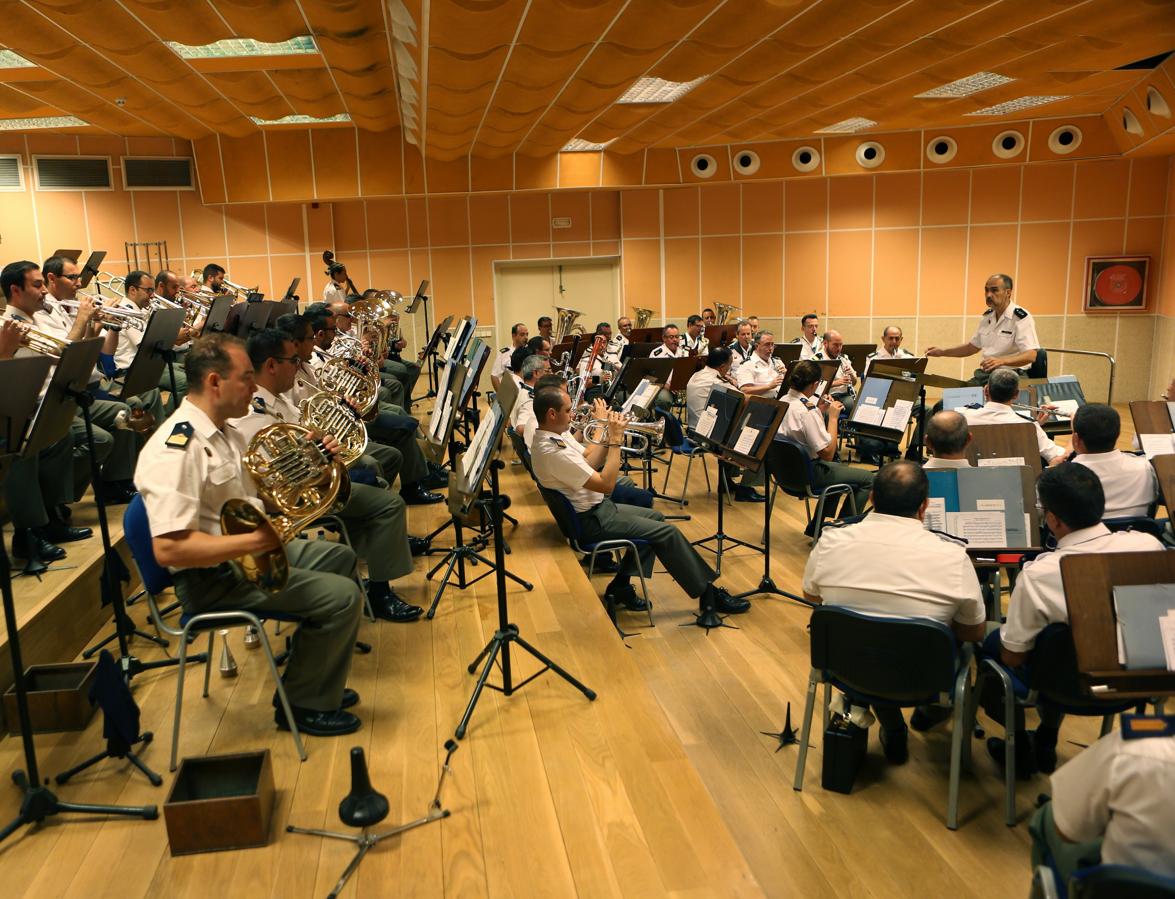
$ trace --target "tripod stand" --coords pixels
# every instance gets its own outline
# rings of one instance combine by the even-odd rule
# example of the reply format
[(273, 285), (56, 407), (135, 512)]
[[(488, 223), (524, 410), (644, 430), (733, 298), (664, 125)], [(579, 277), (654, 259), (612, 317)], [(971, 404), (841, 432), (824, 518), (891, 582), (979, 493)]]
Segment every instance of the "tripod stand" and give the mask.
[[(32, 729), (12, 588), (9, 558), (0, 538), (0, 586), (13, 670), (14, 684), (26, 770), (13, 771), (12, 780), (22, 794), (20, 809), (16, 817), (0, 830), (0, 842), (24, 825), (38, 823), (63, 812), (102, 815), (119, 815), (154, 820), (159, 816), (155, 805), (138, 807), (101, 805), (63, 802), (46, 786), (42, 784), (38, 767)], [(13, 456), (8, 456), (0, 460), (0, 473), (6, 478)]]
[[(729, 489), (726, 472), (726, 463), (719, 456), (718, 475), (717, 518), (716, 531), (713, 535), (694, 541), (692, 545), (716, 552), (716, 563), (715, 570), (717, 574), (721, 575), (722, 557), (725, 550), (724, 543), (728, 543), (732, 546), (741, 546), (763, 553), (767, 552), (764, 547), (727, 535), (724, 531), (724, 518), (725, 496)], [(713, 541), (716, 547), (712, 550), (709, 545)]]
[[(580, 691), (591, 701), (596, 700), (597, 694), (532, 646), (521, 637), (517, 625), (508, 622), (508, 610), (505, 578), (508, 573), (505, 568), (502, 540), (502, 498), (500, 493), (498, 472), (505, 466), (499, 459), (492, 459), (489, 464), (491, 497), (483, 502), (490, 503), (494, 534), (499, 626), (494, 635), (467, 669), (471, 675), (484, 660), (484, 664), (467, 707), (455, 731), (457, 739), (464, 739), (471, 718), (484, 688), (496, 689), (508, 696), (547, 671), (552, 671)], [(521, 648), (545, 666), (516, 685), (513, 681), (510, 654), (510, 645), (514, 642)], [(502, 686), (487, 683), (489, 676), (500, 654), (501, 660)]]
[(739, 594), (733, 598), (742, 599), (761, 594), (778, 595), (813, 608), (815, 604), (800, 596), (783, 590), (776, 585), (771, 575), (770, 568), (770, 527), (776, 490), (772, 489), (767, 489), (765, 484), (765, 490), (767, 497), (764, 506), (763, 554), (764, 560), (764, 566), (763, 575), (757, 587)]

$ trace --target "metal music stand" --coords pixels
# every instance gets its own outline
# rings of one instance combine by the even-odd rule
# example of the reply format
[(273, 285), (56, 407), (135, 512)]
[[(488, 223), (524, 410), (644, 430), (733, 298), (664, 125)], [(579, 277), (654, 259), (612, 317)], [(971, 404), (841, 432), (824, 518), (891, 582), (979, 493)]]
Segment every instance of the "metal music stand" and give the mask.
[[(0, 533), (0, 586), (13, 673), (13, 685), (16, 699), (25, 767), (12, 772), (12, 780), (22, 794), (19, 812), (15, 818), (0, 830), (0, 842), (27, 824), (38, 824), (61, 813), (130, 816), (153, 820), (159, 816), (157, 806), (127, 807), (63, 802), (42, 782), (37, 760), (32, 723), (29, 712), (27, 685), (11, 583), (9, 559)], [(13, 382), (8, 392), (30, 392), (35, 399), (41, 381)], [(7, 479), (15, 454), (0, 456), (0, 483)]]
[(253, 334), (265, 328), (269, 320), (270, 311), (266, 302), (254, 303), (235, 304), (233, 308), (237, 315), (235, 330), (236, 336), (246, 339)]
[[(87, 260), (81, 271), (81, 278), (78, 283), (78, 288), (81, 289), (85, 288), (99, 272), (101, 264), (107, 255), (106, 251), (94, 251)], [(75, 259), (75, 263), (79, 260)]]
[[(19, 389), (0, 393), (0, 424), (3, 428), (3, 451), (13, 453), (20, 451), (26, 435), (33, 436), (30, 429), (38, 410), (39, 397), (37, 390)], [(20, 385), (43, 385), (53, 364), (49, 357), (40, 354), (0, 361), (0, 367), (8, 383)], [(58, 566), (51, 568), (32, 552), (21, 575), (38, 576), (48, 570), (64, 570), (73, 566)], [(37, 435), (37, 443), (24, 446), (21, 455), (29, 459), (42, 449), (55, 441), (48, 439), (49, 432)]]
[(801, 344), (793, 343), (777, 343), (771, 356), (782, 361), (789, 370), (794, 364), (800, 360), (800, 356), (803, 348)]
[[(426, 279), (421, 281), (416, 292), (413, 296), (409, 304), (404, 311), (405, 314), (413, 314), (417, 312), (422, 304), (427, 304), (429, 298), (427, 292), (430, 282)], [(428, 332), (429, 328), (427, 313), (427, 307), (425, 310), (425, 331)]]
[(287, 302), (292, 301), (296, 305), (299, 298), (297, 297), (296, 292), (301, 280), (301, 277), (295, 277), (290, 284), (283, 296), (283, 302)]
[[(425, 399), (437, 396), (438, 387), (437, 374), (437, 349), (443, 336), (448, 330), (455, 316), (449, 315), (440, 323), (430, 336), (428, 341), (418, 357), (421, 364), (427, 368), (429, 389), (425, 395), (416, 399)], [(425, 327), (427, 333), (428, 325), (428, 316), (427, 297), (425, 297)]]
[(232, 298), (224, 295), (214, 297), (204, 323), (202, 334), (226, 331), (226, 325), (232, 305)]
[(127, 370), (119, 397), (123, 402), (158, 387), (165, 365), (168, 370), (171, 394), (178, 405), (178, 399), (173, 365), (176, 359), (175, 342), (187, 316), (183, 309), (157, 309), (151, 314), (135, 357)]

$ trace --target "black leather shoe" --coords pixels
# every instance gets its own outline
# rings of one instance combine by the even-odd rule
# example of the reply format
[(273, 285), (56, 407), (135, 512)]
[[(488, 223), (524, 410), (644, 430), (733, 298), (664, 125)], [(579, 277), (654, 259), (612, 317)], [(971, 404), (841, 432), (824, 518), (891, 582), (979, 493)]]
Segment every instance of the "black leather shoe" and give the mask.
[(718, 612), (726, 614), (741, 614), (750, 610), (751, 604), (749, 600), (736, 598), (730, 594), (723, 588), (713, 588), (716, 595), (715, 603), (714, 607)]
[(61, 521), (52, 521), (40, 530), (45, 539), (53, 543), (60, 543), (73, 542), (88, 539), (93, 535), (92, 529), (85, 527), (72, 527)]
[(739, 485), (735, 487), (734, 496), (735, 501), (744, 502), (762, 503), (766, 501), (766, 497), (752, 487)]
[(71, 519), (72, 515), (72, 511), (69, 505), (65, 504), (59, 504), (56, 508), (57, 517), (63, 521), (68, 523)]
[(14, 557), (27, 560), (34, 555), (42, 561), (49, 562), (60, 560), (66, 557), (66, 551), (48, 540), (37, 531), (40, 529), (17, 529), (14, 533), (12, 541), (12, 553)]
[[(614, 574), (619, 571), (620, 565), (611, 553), (602, 553), (596, 557), (595, 563), (593, 569), (593, 574), (605, 574), (610, 573)], [(586, 569), (589, 563), (590, 555), (584, 558), (583, 563)]]
[(411, 556), (417, 556), (425, 554), (430, 549), (431, 542), (424, 538), (409, 536), (408, 540)]
[(421, 486), (420, 481), (402, 489), (400, 494), (402, 498), (407, 505), (426, 505), (439, 503), (444, 501), (444, 496), (438, 493), (433, 493), (428, 491)]
[(609, 588), (605, 595), (606, 602), (609, 598), (615, 603), (622, 605), (630, 611), (646, 611), (649, 603), (644, 598), (637, 595), (634, 587), (630, 583), (619, 586), (613, 586)]
[(449, 482), (448, 473), (444, 471), (432, 472), (417, 483), (424, 489), (440, 489), (447, 488)]
[[(292, 707), (295, 722), (301, 733), (316, 736), (339, 736), (349, 734), (358, 730), (361, 724), (360, 719), (352, 713), (341, 709), (329, 711), (321, 711)], [(283, 709), (279, 708), (274, 713), (275, 722), (279, 730), (289, 730), (290, 728)]]
[(880, 741), (887, 761), (892, 764), (904, 764), (908, 759), (908, 728), (904, 726), (899, 730), (889, 731), (883, 728), (880, 729)]
[(1057, 762), (1056, 744), (1058, 734), (1056, 729), (1048, 729), (1040, 727), (1032, 733), (1032, 740), (1034, 761), (1038, 771), (1042, 773), (1051, 774), (1056, 770)]
[[(1021, 780), (1030, 779), (1037, 771), (1030, 739), (1026, 733), (1018, 736), (1016, 748), (1016, 779)], [(991, 737), (986, 742), (988, 753), (1002, 771), (1005, 767), (1006, 753), (1006, 743), (1004, 739)]]
[(371, 598), (372, 610), (376, 618), (387, 621), (403, 623), (413, 621), (419, 618), (424, 610), (420, 607), (406, 603), (393, 592), (389, 591), (387, 595), (381, 598)]
[(915, 708), (910, 718), (909, 726), (916, 731), (925, 732), (938, 724), (951, 718), (953, 713), (952, 709), (946, 707), (934, 706), (923, 707), (919, 706)]
[(132, 483), (128, 482), (105, 482), (94, 488), (105, 505), (123, 505), (128, 504), (137, 492)]
[[(341, 702), (340, 709), (345, 710), (357, 705), (359, 701), (359, 696), (357, 692), (350, 688), (344, 688)], [(272, 704), (275, 709), (280, 708), (280, 703), (276, 690), (272, 698)]]

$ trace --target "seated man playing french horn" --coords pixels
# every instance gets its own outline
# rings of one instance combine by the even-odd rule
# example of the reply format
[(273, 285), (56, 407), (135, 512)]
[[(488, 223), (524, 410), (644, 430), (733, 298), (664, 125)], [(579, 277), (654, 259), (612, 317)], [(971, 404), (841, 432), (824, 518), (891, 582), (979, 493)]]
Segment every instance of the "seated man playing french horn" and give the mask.
[[(300, 619), (283, 680), (300, 731), (319, 736), (343, 735), (358, 730), (361, 721), (347, 709), (360, 701), (356, 693), (345, 687), (363, 606), (359, 585), (351, 577), (356, 555), (345, 545), (324, 541), (293, 540), (284, 552), (278, 532), (264, 525), (237, 534), (222, 531), (222, 509), (228, 504), (263, 509), (254, 480), (242, 461), (251, 448), (229, 420), (247, 415), (255, 388), (253, 369), (244, 341), (222, 332), (198, 339), (184, 360), (190, 393), (144, 446), (134, 477), (147, 509), (156, 561), (172, 570), (177, 596), (187, 613), (247, 609), (263, 614), (280, 612)], [(278, 589), (264, 589), (245, 577), (244, 569), (231, 562), (249, 556), (255, 561), (269, 553), (269, 572), (276, 570), (272, 563), (289, 560), (288, 580)], [(328, 476), (333, 484), (339, 475), (329, 457), (339, 446), (329, 435), (318, 445), (296, 436), (322, 463), (323, 473), (300, 494), (313, 493)], [(274, 713), (279, 729), (290, 728), (281, 708)], [(334, 501), (328, 494), (322, 501), (328, 508)]]
[[(256, 333), (248, 338), (247, 351), (253, 366), (256, 387), (249, 414), (229, 421), (250, 442), (263, 428), (282, 422), (300, 423), (312, 430), (333, 432), (345, 449), (339, 456), (348, 465), (360, 456), (367, 441), (363, 422), (345, 401), (323, 392), (306, 401), (305, 410), (322, 409), (319, 415), (332, 417), (324, 422), (316, 421), (313, 411), (309, 417), (292, 401), (292, 390), (300, 362), (294, 343), (282, 330), (271, 328)], [(389, 585), (391, 581), (411, 573), (413, 569), (410, 539), (407, 532), (406, 505), (401, 497), (379, 487), (353, 482), (346, 502), (336, 514), (344, 522), (357, 556), (368, 563), (367, 594), (373, 613), (384, 621), (407, 622), (419, 618), (423, 610), (402, 600)]]

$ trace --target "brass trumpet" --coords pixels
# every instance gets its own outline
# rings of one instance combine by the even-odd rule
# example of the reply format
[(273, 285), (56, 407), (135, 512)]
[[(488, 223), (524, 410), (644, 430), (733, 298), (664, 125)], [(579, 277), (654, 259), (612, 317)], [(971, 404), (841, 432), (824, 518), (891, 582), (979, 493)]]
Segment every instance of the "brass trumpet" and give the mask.
[[(134, 330), (145, 330), (147, 321), (150, 315), (150, 310), (120, 308), (103, 304), (98, 297), (92, 297), (100, 322), (107, 323)], [(59, 301), (59, 306), (77, 316), (82, 301), (75, 299)]]
[(22, 333), (20, 344), (21, 346), (39, 354), (55, 359), (59, 359), (68, 342), (43, 333), (21, 323)]
[[(625, 434), (626, 448), (638, 452), (645, 452), (651, 447), (657, 447), (663, 443), (665, 422), (662, 417), (655, 422), (644, 422), (628, 421), (625, 426)], [(587, 423), (582, 435), (584, 442), (599, 445), (608, 443), (608, 421), (603, 419), (592, 419)]]

